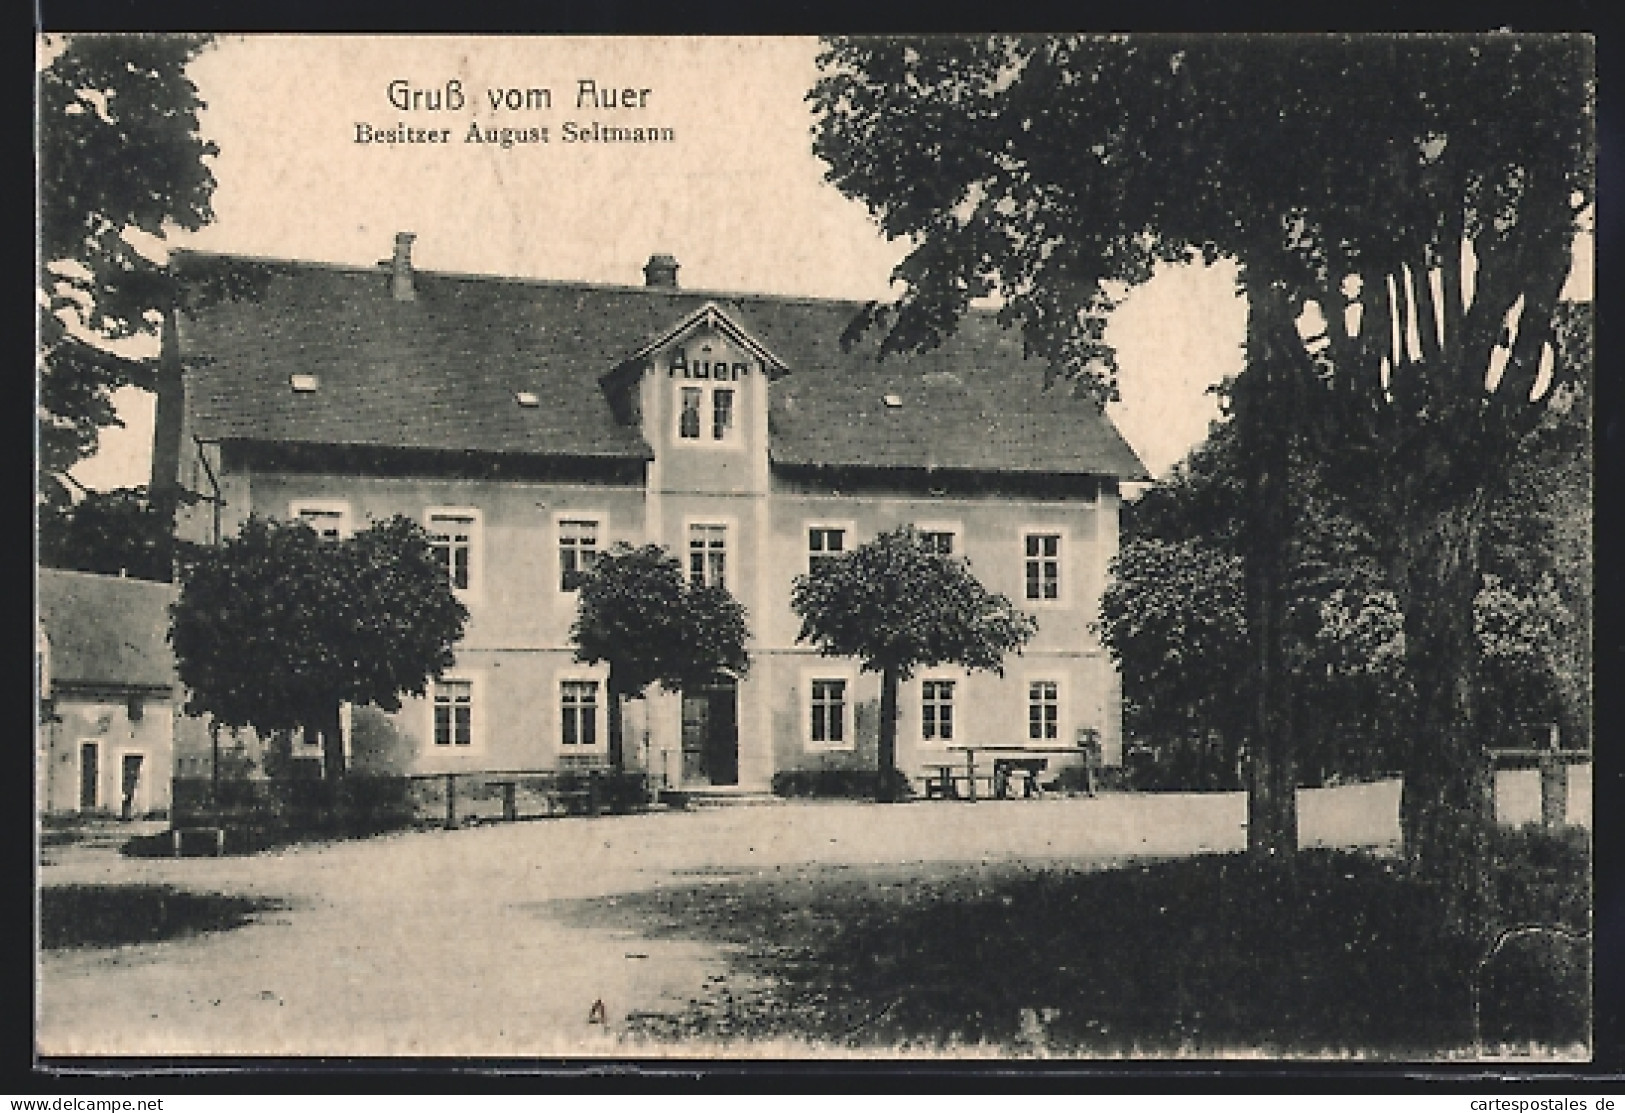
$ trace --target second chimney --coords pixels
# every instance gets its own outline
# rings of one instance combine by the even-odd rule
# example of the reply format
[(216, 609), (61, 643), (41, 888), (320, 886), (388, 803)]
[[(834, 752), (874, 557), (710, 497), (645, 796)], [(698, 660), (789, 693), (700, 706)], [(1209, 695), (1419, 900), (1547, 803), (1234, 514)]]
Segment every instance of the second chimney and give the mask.
[(409, 232), (400, 232), (396, 234), (392, 264), (392, 294), (395, 300), (404, 301), (415, 301), (415, 285), (411, 254), (411, 248), (416, 236)]
[(653, 254), (644, 268), (646, 286), (670, 288), (674, 289), (678, 287), (677, 273), (679, 265), (675, 258), (668, 254)]

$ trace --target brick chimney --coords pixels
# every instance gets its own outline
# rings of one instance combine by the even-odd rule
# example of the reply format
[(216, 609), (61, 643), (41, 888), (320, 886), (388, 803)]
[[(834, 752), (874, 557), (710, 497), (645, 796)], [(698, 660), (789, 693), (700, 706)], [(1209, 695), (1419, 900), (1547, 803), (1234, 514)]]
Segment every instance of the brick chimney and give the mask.
[(675, 258), (669, 254), (659, 253), (651, 256), (644, 268), (647, 287), (661, 287), (674, 289), (678, 287), (677, 273), (679, 265)]
[(400, 232), (396, 234), (392, 264), (392, 280), (391, 287), (393, 298), (399, 301), (415, 301), (415, 291), (414, 276), (411, 258), (411, 248), (416, 236), (409, 232)]

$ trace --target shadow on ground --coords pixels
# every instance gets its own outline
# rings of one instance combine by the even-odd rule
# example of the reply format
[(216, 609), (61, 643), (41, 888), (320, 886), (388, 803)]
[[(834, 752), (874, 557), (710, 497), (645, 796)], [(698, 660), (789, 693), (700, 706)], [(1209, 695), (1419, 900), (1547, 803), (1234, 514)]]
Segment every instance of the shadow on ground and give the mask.
[[(1446, 928), (1435, 893), (1388, 861), (1359, 853), (1304, 852), (1294, 873), (1258, 865), (1237, 854), (1125, 865), (1092, 871), (939, 865), (881, 871), (820, 867), (663, 889), (575, 904), (571, 918), (663, 935), (732, 943), (732, 973), (681, 1013), (629, 1017), (633, 1036), (668, 1041), (805, 1039), (857, 1049), (992, 1044), (1017, 1052), (1111, 1056), (1256, 1052), (1306, 1056), (1432, 1057), (1474, 1046), (1474, 980), (1484, 989), (1483, 946)], [(1495, 996), (1495, 1037), (1562, 1049), (1586, 1042), (1589, 1022), (1589, 941), (1582, 965), (1513, 979), (1516, 995)], [(1548, 891), (1521, 889), (1510, 907), (1503, 892), (1496, 916), (1545, 916), (1588, 931), (1584, 858), (1547, 877)]]
[(273, 899), (190, 892), (159, 885), (68, 885), (43, 888), (40, 892), (40, 941), (42, 949), (108, 948), (233, 929), (249, 923), (258, 912), (286, 909), (286, 903)]

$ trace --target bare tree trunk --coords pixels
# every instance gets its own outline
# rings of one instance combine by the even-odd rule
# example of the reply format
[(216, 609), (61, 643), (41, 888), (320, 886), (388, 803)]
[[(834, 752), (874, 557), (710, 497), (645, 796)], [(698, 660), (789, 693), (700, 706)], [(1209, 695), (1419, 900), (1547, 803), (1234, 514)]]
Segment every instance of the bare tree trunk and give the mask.
[(1415, 698), (1412, 737), (1404, 759), (1401, 823), (1407, 857), (1426, 875), (1447, 884), (1460, 914), (1469, 916), (1481, 907), (1486, 895), (1487, 835), (1492, 818), (1491, 775), (1476, 713), (1479, 651), (1473, 616), (1480, 575), (1480, 541), (1485, 515), (1485, 498), (1477, 492), (1467, 500), (1438, 510), (1406, 531), (1397, 580), (1403, 584), (1406, 663)]
[(320, 708), (320, 717), (317, 721), (317, 729), (323, 741), (323, 775), (325, 780), (331, 783), (342, 779), (346, 772), (346, 766), (339, 700), (334, 700)]
[(623, 695), (613, 681), (606, 685), (607, 697), (607, 740), (608, 760), (611, 768), (619, 772), (624, 769), (624, 714)]
[(896, 740), (899, 678), (896, 670), (888, 667), (882, 671), (882, 683), (878, 751), (878, 775), (876, 797), (879, 802), (893, 802), (897, 799)]
[(1265, 281), (1248, 284), (1247, 366), (1235, 385), (1236, 423), (1246, 467), (1245, 487), (1244, 578), (1249, 634), (1253, 657), (1250, 743), (1248, 747), (1248, 851), (1252, 856), (1269, 859), (1291, 858), (1297, 851), (1296, 764), (1289, 684), (1284, 652), (1286, 607), (1285, 592), (1290, 564), (1290, 540), (1294, 526), (1290, 475), (1291, 435), (1296, 416), (1291, 407), (1293, 369), (1274, 339), (1282, 328), (1293, 328), (1281, 289)]

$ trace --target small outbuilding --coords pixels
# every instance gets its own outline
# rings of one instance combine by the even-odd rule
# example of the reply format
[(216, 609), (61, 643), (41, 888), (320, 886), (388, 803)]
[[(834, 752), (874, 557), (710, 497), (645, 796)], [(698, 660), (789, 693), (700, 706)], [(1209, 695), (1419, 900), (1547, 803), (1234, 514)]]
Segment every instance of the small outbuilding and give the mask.
[(40, 712), (37, 739), (37, 800), (41, 814), (132, 818), (167, 814), (170, 805), (173, 748), (179, 688), (167, 635), (170, 605), (178, 594), (172, 584), (43, 568), (37, 574), (37, 676)]

